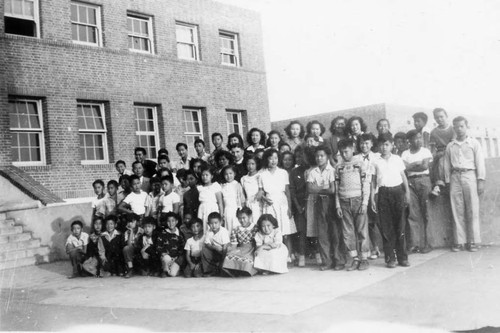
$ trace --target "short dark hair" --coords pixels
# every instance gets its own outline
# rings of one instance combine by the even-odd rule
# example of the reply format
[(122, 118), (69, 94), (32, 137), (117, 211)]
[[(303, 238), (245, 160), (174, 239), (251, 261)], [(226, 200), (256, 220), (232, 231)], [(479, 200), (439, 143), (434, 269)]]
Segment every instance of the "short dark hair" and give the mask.
[[(384, 133), (378, 136), (378, 143), (384, 143), (388, 141), (392, 143), (394, 142), (394, 141), (393, 137), (391, 133)], [(403, 132), (403, 137), (404, 139), (405, 135)]]
[(167, 155), (168, 157), (169, 153), (168, 150), (165, 148), (160, 148), (158, 151), (157, 155), (159, 156), (163, 155)]
[[(185, 179), (188, 173), (192, 173), (194, 174), (193, 170), (187, 170), (182, 168), (182, 169), (177, 170), (176, 177), (176, 178), (180, 180), (181, 179)], [(172, 175), (173, 177), (173, 174)]]
[(136, 147), (134, 150), (134, 154), (138, 152), (142, 152), (145, 155), (147, 155), (146, 149), (142, 147)]
[(249, 207), (245, 206), (244, 206), (241, 208), (237, 209), (236, 213), (236, 217), (237, 215), (238, 217), (242, 214), (246, 214), (246, 215), (250, 216), (252, 215), (252, 211)]
[(141, 217), (137, 214), (133, 213), (130, 213), (126, 215), (127, 222), (130, 222), (134, 220), (136, 221), (140, 221)]
[(360, 137), (360, 141), (370, 141), (374, 144), (376, 140), (375, 136), (371, 133), (363, 133)]
[(305, 134), (305, 130), (303, 124), (296, 120), (293, 120), (286, 126), (284, 130), (288, 137), (289, 138), (291, 139), (292, 138), (291, 133), (291, 127), (296, 124), (300, 126), (299, 138), (303, 138)]
[(241, 135), (237, 133), (232, 133), (228, 135), (228, 141), (227, 146), (229, 150), (230, 148), (230, 142), (232, 138), (237, 138), (239, 143), (243, 145), (244, 145), (244, 143), (243, 139)]
[(163, 183), (163, 181), (167, 181), (171, 183), (172, 184), (174, 184), (174, 181), (173, 176), (165, 176), (161, 178), (161, 182)]
[(275, 149), (268, 149), (264, 151), (264, 154), (262, 158), (262, 166), (265, 168), (267, 168), (269, 164), (268, 160), (271, 155), (276, 154), (278, 157), (278, 161), (280, 156), (278, 151)]
[(256, 164), (257, 170), (260, 170), (261, 166), (261, 159), (254, 153), (255, 154), (251, 154), (247, 157), (246, 162), (248, 163), (249, 160), (254, 160)]
[(137, 164), (141, 164), (141, 165), (143, 164), (139, 161), (134, 161), (132, 164), (132, 168)]
[(235, 143), (237, 144), (232, 144), (230, 147), (230, 149), (236, 148), (240, 148), (240, 149), (244, 150), (244, 146), (240, 143)]
[(198, 138), (198, 140), (197, 138), (194, 142), (194, 146), (195, 146), (199, 143), (201, 143), (204, 147), (205, 145), (205, 143), (203, 139)]
[[(238, 173), (236, 167), (232, 164), (230, 164), (222, 168), (221, 172), (219, 173), (224, 177), (225, 172), (230, 169), (234, 172), (234, 173), (236, 177)], [(225, 183), (225, 180), (224, 181)]]
[(281, 147), (286, 146), (288, 146), (290, 149), (291, 151), (291, 147), (287, 142), (281, 141), (280, 142), (278, 148), (281, 149)]
[[(400, 139), (401, 139), (405, 140), (406, 138), (406, 134), (403, 132), (397, 132), (394, 136), (393, 140)], [(379, 139), (378, 141), (380, 141)]]
[(218, 212), (211, 212), (208, 216), (207, 221), (208, 219), (208, 223), (210, 223), (210, 220), (214, 219), (218, 219), (220, 222), (222, 219), (221, 214)]
[(426, 113), (422, 112), (419, 112), (415, 113), (412, 117), (414, 120), (419, 119), (423, 120), (425, 124), (427, 123), (428, 119), (428, 117)]
[(171, 211), (172, 212), (162, 213), (161, 212), (160, 218), (160, 222), (165, 222), (171, 217), (175, 218), (177, 222), (177, 226), (178, 225), (180, 221), (180, 217), (179, 214), (176, 213)]
[(265, 145), (266, 139), (266, 133), (258, 128), (252, 128), (247, 134), (247, 142), (249, 145), (253, 145), (251, 137), (253, 132), (259, 132), (260, 136), (260, 139), (259, 144), (261, 145)]
[(158, 161), (158, 165), (159, 164), (161, 160), (165, 160), (169, 163), (170, 163), (170, 159), (168, 155), (162, 154), (163, 155), (159, 155), (157, 161)]
[(219, 161), (220, 157), (224, 156), (225, 157), (229, 160), (229, 164), (232, 164), (234, 160), (234, 158), (232, 154), (228, 151), (224, 150), (219, 150), (215, 155), (215, 161), (216, 165), (219, 165)]
[(71, 223), (71, 228), (72, 230), (74, 226), (77, 225), (81, 227), (79, 228), (83, 228), (83, 223), (79, 220), (77, 220)]
[(115, 162), (115, 166), (116, 168), (119, 164), (123, 164), (125, 167), (126, 165), (125, 161), (121, 160), (119, 160)]
[(331, 134), (335, 134), (336, 130), (336, 129), (335, 125), (338, 120), (344, 120), (344, 122), (347, 122), (347, 119), (343, 116), (336, 116), (331, 122), (329, 130), (330, 130)]
[(192, 158), (189, 162), (189, 168), (192, 169), (194, 168), (195, 163), (199, 163), (202, 165), (207, 163), (203, 160), (199, 158)]
[(156, 226), (156, 220), (151, 216), (147, 216), (146, 218), (145, 216), (142, 222), (142, 225), (143, 227), (148, 224), (151, 225)]
[(136, 179), (140, 181), (140, 177), (134, 174), (135, 175), (131, 175), (129, 180), (131, 184), (135, 179), (136, 181)]
[(346, 126), (348, 133), (353, 134), (351, 129), (353, 121), (358, 121), (360, 124), (360, 128), (362, 132), (366, 132), (367, 128), (367, 126), (365, 122), (362, 117), (356, 116), (354, 116), (348, 119)]
[(155, 176), (151, 178), (150, 181), (151, 184), (157, 183), (161, 183), (161, 179), (159, 177)]
[(279, 227), (278, 222), (274, 216), (270, 214), (262, 214), (259, 218), (257, 222), (258, 227), (259, 231), (263, 232), (262, 227), (263, 220), (264, 221), (270, 221), (274, 228), (275, 229)]
[(455, 124), (459, 122), (464, 121), (467, 126), (468, 126), (468, 121), (465, 117), (461, 116), (458, 116), (453, 119), (452, 123)]
[(376, 124), (377, 129), (379, 125), (379, 124), (384, 121), (388, 123), (390, 129), (390, 123), (388, 119), (384, 118), (381, 119), (379, 119)]
[[(193, 217), (190, 222), (190, 227), (195, 224), (200, 224), (198, 225), (203, 226), (203, 222), (200, 218), (196, 217)], [(183, 214), (185, 215), (189, 214), (188, 213)], [(192, 215), (193, 214), (189, 213), (190, 214)]]
[(92, 184), (93, 187), (95, 187), (95, 185), (100, 184), (103, 188), (104, 186), (104, 181), (100, 179), (96, 179), (98, 180), (95, 180)]
[(448, 116), (447, 111), (443, 108), (435, 108), (433, 111), (433, 115), (436, 116), (436, 114), (440, 112), (444, 112), (446, 116)]
[(188, 147), (187, 144), (182, 142), (178, 143), (176, 145), (176, 150), (179, 150), (180, 147), (184, 147), (187, 151)]
[(108, 180), (107, 187), (111, 186), (109, 185), (114, 185), (116, 187), (120, 186), (119, 185), (117, 181), (115, 180), (110, 180), (109, 182)]
[(343, 139), (338, 142), (337, 146), (339, 151), (348, 147), (350, 147), (354, 149), (355, 143), (353, 139), (349, 138), (345, 139)]
[(323, 135), (325, 131), (326, 130), (324, 125), (320, 122), (317, 120), (311, 120), (306, 126), (307, 133), (309, 134), (313, 125), (318, 124), (320, 127), (320, 135)]
[(223, 140), (223, 138), (222, 134), (218, 132), (214, 132), (213, 134), (212, 132), (211, 138), (213, 142), (214, 138), (218, 136), (219, 137)]
[(406, 134), (406, 139), (409, 140), (411, 139), (419, 133), (421, 133), (415, 129), (413, 129), (409, 131)]
[(291, 155), (292, 157), (292, 167), (296, 166), (295, 165), (295, 156), (293, 152), (289, 151), (286, 151), (281, 154), (281, 165), (283, 168), (283, 161), (285, 156), (287, 155)]
[(105, 219), (106, 224), (109, 221), (113, 221), (116, 225), (117, 221), (117, 216), (113, 214), (110, 215), (108, 215)]

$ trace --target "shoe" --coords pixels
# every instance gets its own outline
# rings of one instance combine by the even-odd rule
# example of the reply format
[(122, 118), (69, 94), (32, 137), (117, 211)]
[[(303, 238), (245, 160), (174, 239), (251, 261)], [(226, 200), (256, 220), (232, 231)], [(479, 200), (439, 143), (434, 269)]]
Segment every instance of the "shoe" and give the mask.
[(417, 246), (413, 246), (415, 247), (410, 248), (408, 252), (415, 253), (420, 253), (421, 251), (419, 247)]
[(269, 271), (265, 271), (263, 272), (262, 273), (263, 276), (267, 276), (271, 273)]
[(430, 193), (432, 195), (436, 197), (438, 197), (439, 196), (441, 191), (440, 190), (439, 186), (435, 186)]
[(340, 271), (345, 269), (345, 265), (343, 264), (338, 264), (334, 266), (333, 270), (336, 271)]
[(407, 260), (402, 260), (404, 261), (399, 261), (398, 264), (403, 267), (409, 267), (410, 265), (409, 261)]
[(473, 243), (468, 243), (467, 246), (467, 251), (472, 252), (477, 252), (478, 250), (478, 246)]
[(78, 273), (74, 273), (76, 272), (72, 273), (73, 274), (67, 277), (68, 279), (72, 279), (80, 277), (80, 274)]
[(319, 253), (316, 253), (315, 255), (316, 261), (318, 265), (322, 265), (322, 261), (321, 257)]
[(451, 250), (452, 252), (456, 252), (463, 251), (463, 245), (461, 244), (456, 244), (452, 246)]
[(298, 267), (305, 267), (305, 256), (303, 255), (299, 255), (298, 260)]
[(357, 258), (353, 260), (351, 266), (346, 269), (348, 271), (353, 271), (358, 269), (360, 264), (359, 258), (358, 260)]
[(143, 269), (142, 268), (140, 272), (141, 276), (148, 276), (149, 274), (149, 272)]
[(377, 251), (372, 251), (372, 252), (368, 259), (373, 260), (379, 259), (378, 258), (380, 255), (380, 251), (376, 250)]
[(395, 260), (389, 260), (386, 265), (389, 268), (394, 268), (396, 267), (396, 263)]
[(128, 270), (126, 274), (124, 275), (124, 279), (125, 278), (127, 279), (132, 277), (132, 270), (130, 270), (132, 269)]
[(160, 277), (162, 278), (166, 278), (167, 276), (167, 272), (163, 271), (162, 270)]
[(325, 271), (330, 269), (330, 267), (325, 265), (321, 265), (319, 268), (320, 271)]
[(420, 251), (423, 255), (424, 254), (431, 252), (433, 249), (433, 247), (429, 245), (427, 245)]
[(358, 267), (358, 270), (363, 271), (363, 270), (367, 270), (369, 268), (369, 264), (368, 260), (364, 259), (366, 260), (361, 260)]

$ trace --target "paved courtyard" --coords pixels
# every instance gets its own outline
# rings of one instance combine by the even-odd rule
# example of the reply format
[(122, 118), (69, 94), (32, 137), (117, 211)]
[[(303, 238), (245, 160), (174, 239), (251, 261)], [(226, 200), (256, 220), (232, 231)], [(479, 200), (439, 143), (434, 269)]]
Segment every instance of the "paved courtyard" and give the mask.
[(487, 327), (500, 327), (500, 247), (492, 246), (475, 253), (464, 252), (452, 253), (447, 250), (437, 250), (425, 255), (410, 255), (411, 268), (386, 269), (382, 259), (372, 262), (369, 270), (362, 272), (320, 272), (313, 266), (302, 268), (292, 268), (288, 274), (247, 278), (202, 278), (198, 279), (138, 277), (127, 279), (115, 277), (100, 279), (93, 278), (67, 279), (70, 269), (69, 261), (11, 270), (0, 271), (1, 303), (0, 330), (55, 330), (90, 331), (99, 329), (103, 324), (108, 329), (115, 328), (121, 332), (142, 330), (149, 331), (347, 331), (417, 331), (438, 329), (464, 331)]

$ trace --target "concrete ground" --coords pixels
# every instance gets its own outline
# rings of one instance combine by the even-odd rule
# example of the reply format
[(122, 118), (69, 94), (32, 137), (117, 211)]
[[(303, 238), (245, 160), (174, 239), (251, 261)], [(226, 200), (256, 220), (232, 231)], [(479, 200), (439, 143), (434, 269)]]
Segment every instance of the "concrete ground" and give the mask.
[[(386, 269), (381, 258), (371, 263), (370, 270), (349, 272), (318, 271), (316, 267), (292, 268), (288, 274), (245, 278), (203, 278), (199, 279), (136, 277), (127, 280), (119, 277), (66, 279), (71, 269), (68, 261), (11, 270), (0, 271), (0, 330), (56, 330), (89, 331), (105, 329), (123, 332), (140, 330), (149, 331), (335, 331), (363, 332), (370, 331), (408, 332), (437, 331), (465, 331), (488, 327), (500, 327), (500, 246), (483, 247), (478, 253), (452, 253), (447, 250), (436, 250), (426, 255), (418, 254), (409, 256), (412, 266), (407, 268)], [(482, 332), (500, 331), (491, 328)]]

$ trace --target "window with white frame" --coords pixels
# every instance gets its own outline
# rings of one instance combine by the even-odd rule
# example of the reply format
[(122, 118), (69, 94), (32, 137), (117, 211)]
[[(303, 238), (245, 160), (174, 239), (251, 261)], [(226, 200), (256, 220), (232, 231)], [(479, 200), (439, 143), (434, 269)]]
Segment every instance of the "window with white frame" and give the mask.
[(197, 26), (183, 23), (176, 22), (176, 33), (177, 47), (178, 57), (182, 59), (195, 60), (199, 60), (199, 52), (198, 31)]
[(71, 2), (71, 16), (72, 40), (76, 43), (86, 44), (87, 45), (102, 46), (102, 36), (101, 21), (100, 6), (77, 2)]
[(157, 158), (157, 152), (159, 144), (159, 140), (158, 129), (157, 111), (156, 107), (150, 106), (141, 106), (137, 105), (134, 106), (136, 123), (136, 128), (137, 146), (145, 148), (147, 153), (148, 158), (153, 159)]
[(40, 0), (5, 0), (4, 7), (4, 15), (5, 33), (34, 37), (40, 37), (40, 31), (38, 1)]
[(45, 161), (43, 123), (41, 101), (34, 99), (11, 99), (9, 102), (9, 109), (10, 131), (12, 139), (11, 151), (12, 155), (12, 161), (14, 165), (24, 166), (35, 165), (44, 165)]
[(235, 66), (239, 66), (240, 64), (238, 48), (238, 38), (237, 34), (228, 32), (219, 32), (220, 46), (221, 59), (221, 63), (225, 65)]
[(79, 130), (80, 154), (82, 164), (93, 164), (106, 163), (108, 162), (107, 141), (107, 132), (105, 119), (104, 104), (88, 103), (77, 103), (77, 113)]
[(202, 109), (198, 108), (183, 108), (184, 114), (185, 130), (184, 134), (186, 139), (186, 143), (188, 146), (189, 156), (196, 156), (196, 152), (194, 150), (194, 143), (196, 139), (203, 139)]
[(227, 122), (227, 126), (228, 134), (235, 133), (242, 135), (243, 133), (242, 117), (242, 113), (237, 111), (228, 111), (226, 112)]
[(141, 52), (150, 53), (154, 53), (153, 29), (152, 24), (152, 17), (136, 15), (134, 14), (128, 14), (127, 17), (128, 42), (128, 46), (130, 50)]

